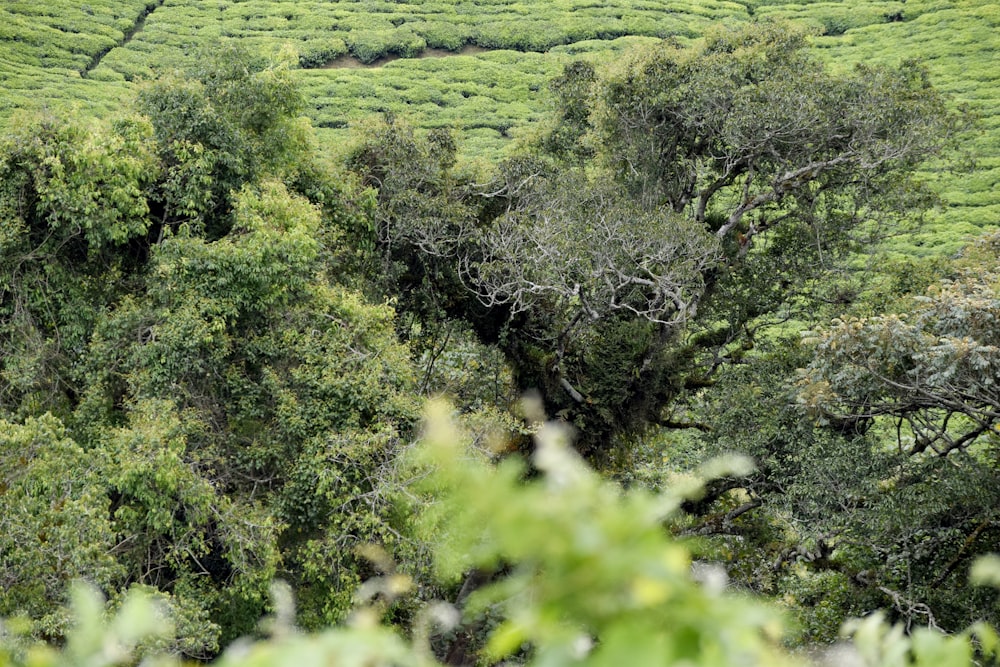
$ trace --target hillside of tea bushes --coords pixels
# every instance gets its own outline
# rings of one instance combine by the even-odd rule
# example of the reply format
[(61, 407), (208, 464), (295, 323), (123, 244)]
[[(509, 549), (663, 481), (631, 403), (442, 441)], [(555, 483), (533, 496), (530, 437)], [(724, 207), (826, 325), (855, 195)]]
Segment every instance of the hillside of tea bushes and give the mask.
[(814, 45), (829, 62), (840, 65), (919, 58), (927, 64), (934, 84), (981, 115), (980, 129), (964, 142), (977, 169), (972, 173), (929, 172), (928, 176), (948, 204), (915, 236), (896, 243), (908, 254), (953, 254), (967, 235), (996, 224), (1000, 216), (1000, 66), (1000, 5), (982, 0), (912, 0), (908, 2), (807, 2), (801, 3), (649, 0), (641, 2), (458, 0), (433, 2), (248, 0), (161, 0), (6, 2), (0, 9), (0, 126), (9, 125), (29, 109), (70, 107), (78, 113), (107, 116), (131, 94), (134, 83), (181, 65), (201, 48), (234, 38), (275, 57), (282, 49), (294, 60), (317, 134), (335, 152), (349, 138), (351, 126), (372, 115), (390, 112), (424, 128), (444, 127), (457, 130), (462, 156), (493, 158), (513, 139), (524, 134), (550, 107), (547, 82), (574, 58), (608, 62), (633, 43), (659, 38), (696, 39), (711, 23), (747, 21), (755, 17), (776, 17), (802, 22), (815, 30)]

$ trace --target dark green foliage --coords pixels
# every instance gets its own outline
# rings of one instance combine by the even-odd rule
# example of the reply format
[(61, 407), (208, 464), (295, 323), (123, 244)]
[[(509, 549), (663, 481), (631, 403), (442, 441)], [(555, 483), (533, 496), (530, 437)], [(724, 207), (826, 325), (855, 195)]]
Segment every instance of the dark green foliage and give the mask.
[[(731, 572), (749, 586), (801, 607), (803, 640), (830, 639), (829, 629), (843, 619), (881, 606), (909, 627), (931, 625), (954, 631), (978, 619), (997, 620), (995, 593), (965, 584), (972, 561), (995, 548), (997, 499), (994, 371), (991, 359), (997, 239), (989, 236), (948, 269), (949, 278), (938, 283), (930, 271), (893, 278), (854, 307), (863, 316), (846, 316), (807, 338), (808, 345), (788, 344), (775, 348), (766, 342), (742, 366), (723, 372), (713, 391), (690, 405), (711, 429), (698, 437), (708, 454), (737, 450), (752, 455), (759, 471), (746, 482), (723, 488), (699, 509), (701, 530), (718, 534), (715, 553), (731, 562)], [(746, 510), (718, 523), (711, 516), (728, 516), (742, 507)], [(868, 309), (881, 304), (889, 311), (870, 315)], [(906, 294), (913, 287), (924, 295)]]
[[(234, 625), (222, 629), (226, 640), (251, 630), (249, 623), (260, 613), (268, 580), (277, 573), (319, 588), (321, 597), (307, 596), (303, 612), (310, 625), (337, 620), (350, 600), (350, 591), (359, 580), (350, 551), (352, 542), (387, 541), (392, 537), (383, 526), (389, 500), (369, 500), (357, 506), (352, 499), (387, 493), (382, 472), (397, 441), (394, 426), (405, 427), (411, 411), (407, 400), (396, 393), (411, 383), (405, 350), (394, 343), (391, 311), (367, 306), (358, 297), (318, 277), (317, 210), (277, 185), (265, 185), (259, 193), (245, 188), (239, 195), (233, 231), (214, 243), (181, 234), (164, 240), (154, 251), (145, 295), (125, 303), (99, 328), (89, 354), (91, 384), (81, 408), (89, 430), (101, 431), (151, 400), (171, 401), (189, 434), (186, 460), (211, 486), (225, 491), (224, 504), (208, 524), (204, 557), (219, 564), (200, 580), (199, 595)], [(149, 581), (165, 590), (184, 589), (184, 572), (174, 565), (175, 579)], [(147, 516), (152, 509), (141, 502), (138, 517)]]
[(913, 444), (905, 448), (913, 455), (931, 452), (942, 455), (971, 448), (994, 437), (1000, 399), (994, 381), (998, 371), (994, 323), (998, 313), (996, 260), (997, 238), (994, 234), (972, 247), (958, 266), (955, 277), (930, 286), (923, 296), (909, 295), (908, 310), (861, 318), (836, 319), (812, 341), (817, 345), (815, 358), (801, 376), (801, 401), (823, 419), (832, 418), (865, 428), (876, 418), (890, 415), (906, 425)]
[(5, 616), (20, 614), (33, 619), (41, 636), (58, 637), (67, 627), (61, 606), (68, 581), (85, 577), (96, 586), (108, 587), (122, 576), (122, 567), (110, 553), (115, 541), (114, 531), (108, 518), (109, 501), (104, 493), (101, 475), (108, 467), (103, 455), (95, 456), (87, 453), (68, 437), (62, 424), (52, 415), (30, 418), (21, 425), (0, 420), (0, 527), (4, 533), (0, 545), (0, 575), (4, 582), (0, 605)]
[[(455, 259), (468, 247), (476, 213), (472, 189), (454, 170), (456, 146), (448, 130), (436, 130), (418, 136), (404, 121), (388, 116), (385, 120), (371, 124), (352, 148), (346, 166), (361, 178), (362, 185), (373, 188), (376, 198), (374, 225), (368, 236), (355, 240), (373, 250), (373, 262), (368, 271), (381, 295), (397, 299), (400, 310), (406, 317), (399, 321), (416, 335), (415, 346), (422, 352), (434, 337), (438, 326), (450, 317), (467, 314), (477, 310), (473, 297), (462, 283)], [(420, 326), (405, 325), (407, 318), (413, 318)]]
[[(464, 620), (455, 605), (439, 602), (429, 606), (407, 640), (378, 622), (386, 603), (407, 592), (413, 581), (395, 572), (368, 581), (350, 624), (307, 635), (296, 630), (292, 594), (283, 584), (273, 588), (273, 614), (260, 625), (267, 638), (242, 640), (211, 664), (253, 666), (359, 664), (433, 667), (440, 664), (431, 650), (449, 633), (489, 613), (500, 619), (475, 653), (450, 652), (448, 664), (461, 654), (489, 665), (515, 657), (525, 665), (685, 664), (708, 667), (724, 664), (787, 666), (813, 663), (780, 647), (782, 619), (774, 610), (757, 601), (725, 590), (725, 575), (711, 564), (692, 562), (688, 547), (663, 532), (663, 521), (672, 519), (685, 496), (699, 492), (701, 479), (656, 495), (639, 490), (624, 491), (590, 472), (567, 447), (565, 430), (554, 424), (538, 424), (536, 463), (539, 474), (526, 483), (517, 460), (492, 466), (451, 427), (440, 404), (433, 407), (422, 444), (408, 466), (424, 476), (422, 496), (429, 501), (420, 522), (435, 544), (435, 570), (444, 579), (458, 578), (472, 565), (488, 582), (463, 600)], [(163, 621), (170, 598), (139, 588), (115, 605), (110, 620), (98, 592), (77, 584), (71, 592), (74, 623), (65, 643), (57, 649), (36, 644), (25, 652), (23, 639), (5, 635), (0, 643), (0, 662), (4, 667), (133, 664), (138, 657), (171, 667), (181, 663), (177, 656), (155, 652), (176, 650), (173, 633), (188, 628), (191, 619), (179, 616), (177, 627)], [(855, 661), (873, 667), (968, 667), (994, 658), (998, 642), (996, 631), (982, 622), (954, 637), (924, 628), (890, 627), (879, 613), (846, 626), (854, 645), (812, 652), (825, 662)], [(745, 462), (732, 458), (714, 463), (716, 472), (745, 473)], [(997, 581), (996, 562), (985, 561), (976, 566), (980, 580)], [(830, 585), (818, 606), (830, 600)]]
[(753, 458), (757, 471), (746, 479), (720, 486), (692, 509), (702, 532), (717, 535), (709, 539), (707, 555), (725, 562), (736, 583), (782, 600), (797, 611), (796, 617), (801, 624), (799, 640), (808, 643), (833, 641), (836, 629), (850, 616), (861, 616), (886, 603), (874, 584), (877, 557), (872, 551), (872, 511), (882, 493), (877, 483), (894, 472), (894, 453), (877, 451), (877, 441), (852, 432), (827, 431), (804, 419), (792, 400), (788, 378), (806, 357), (795, 345), (787, 342), (774, 346), (764, 343), (747, 362), (723, 372), (695, 414), (712, 428), (697, 434), (698, 449), (707, 457), (736, 451)]
[(550, 85), (557, 101), (553, 127), (545, 134), (541, 144), (544, 151), (559, 158), (585, 160), (593, 156), (594, 148), (585, 145), (584, 138), (591, 129), (590, 118), (591, 96), (596, 79), (596, 73), (593, 65), (585, 61), (577, 61), (566, 66), (562, 75), (554, 79)]
[[(0, 322), (3, 458), (4, 536), (0, 542), (8, 594), (0, 600), (0, 615), (30, 614), (32, 635), (58, 638), (64, 630), (60, 602), (67, 580), (83, 575), (115, 595), (134, 585), (163, 596), (184, 633), (175, 649), (193, 657), (209, 657), (224, 643), (253, 630), (267, 603), (267, 588), (277, 575), (297, 583), (303, 595), (302, 622), (314, 627), (341, 619), (368, 566), (351, 549), (369, 541), (396, 548), (405, 530), (393, 499), (392, 460), (414, 414), (409, 353), (395, 338), (394, 313), (335, 282), (345, 232), (362, 227), (354, 204), (312, 157), (305, 127), (295, 116), (300, 100), (285, 72), (236, 48), (183, 79), (156, 82), (142, 91), (141, 107), (150, 117), (129, 116), (93, 130), (47, 118), (6, 140), (0, 161), (4, 176), (0, 200), (4, 276)], [(78, 524), (69, 524), (62, 508), (79, 514)]]
[[(723, 345), (747, 336), (754, 321), (805, 295), (807, 286), (833, 266), (851, 241), (927, 204), (919, 188), (907, 184), (914, 167), (943, 148), (959, 126), (918, 66), (906, 64), (896, 70), (866, 68), (847, 75), (830, 74), (807, 54), (803, 34), (786, 26), (767, 23), (735, 30), (719, 29), (702, 45), (689, 50), (668, 42), (637, 52), (595, 82), (582, 65), (570, 69), (558, 83), (565, 95), (556, 127), (539, 142), (567, 162), (555, 167), (542, 160), (513, 162), (493, 190), (503, 194), (506, 207), (478, 237), (480, 249), (465, 261), (471, 285), (485, 304), (509, 307), (520, 319), (505, 336), (521, 379), (537, 384), (552, 410), (584, 427), (584, 440), (607, 445), (610, 434), (632, 432), (660, 419), (659, 410), (678, 390), (718, 368), (717, 336), (679, 340), (689, 320), (710, 330), (721, 327)], [(591, 150), (606, 171), (579, 162)], [(615, 180), (620, 190), (611, 194), (597, 179)], [(576, 147), (566, 146), (560, 132), (576, 139)], [(589, 115), (576, 107), (590, 104)]]
[(151, 130), (142, 120), (124, 120), (109, 131), (93, 132), (48, 118), (5, 140), (0, 161), (3, 182), (0, 208), (3, 278), (0, 306), (0, 332), (6, 351), (2, 363), (0, 402), (7, 415), (40, 414), (47, 410), (64, 415), (73, 408), (81, 389), (77, 371), (96, 319), (128, 286), (143, 259), (143, 244), (151, 225), (148, 198), (160, 168), (149, 145)]
[[(867, 68), (848, 75), (830, 74), (806, 52), (803, 33), (770, 23), (736, 30), (719, 29), (702, 45), (689, 50), (668, 42), (639, 52), (598, 79), (589, 64), (572, 65), (553, 86), (561, 98), (552, 127), (540, 137), (535, 154), (509, 160), (486, 188), (469, 188), (449, 176), (453, 153), (430, 138), (421, 142), (391, 124), (373, 129), (347, 163), (379, 192), (376, 241), (388, 292), (405, 295), (403, 303), (427, 327), (442, 314), (467, 318), (486, 341), (499, 340), (508, 353), (521, 388), (540, 390), (550, 409), (583, 429), (583, 447), (594, 456), (616, 434), (636, 433), (661, 419), (660, 410), (684, 388), (712, 374), (719, 365), (719, 347), (750, 339), (749, 325), (804, 296), (823, 272), (836, 267), (853, 241), (872, 236), (885, 223), (927, 205), (927, 197), (907, 180), (915, 166), (944, 147), (958, 125), (919, 67), (909, 63), (896, 70)], [(680, 332), (700, 315), (705, 331), (683, 343)], [(617, 181), (617, 191), (597, 184), (600, 178)], [(596, 172), (586, 159), (592, 155), (605, 170)]]
[(514, 315), (503, 337), (522, 388), (540, 390), (552, 409), (584, 430), (581, 445), (595, 457), (614, 432), (629, 433), (656, 418), (660, 407), (674, 394), (682, 380), (687, 359), (685, 352), (670, 348), (676, 326), (690, 316), (689, 305), (695, 302), (704, 288), (702, 271), (716, 262), (718, 251), (715, 239), (670, 211), (646, 211), (611, 191), (571, 175), (561, 175), (540, 161), (509, 164), (505, 180), (493, 189), (506, 195), (499, 201), (507, 206), (476, 238), (479, 247), (476, 259), (469, 262), (469, 283), (482, 302), (496, 309), (509, 308)]
[(303, 101), (287, 70), (266, 67), (267, 61), (235, 43), (227, 43), (188, 72), (158, 80), (140, 91), (138, 109), (151, 119), (167, 172), (162, 198), (164, 224), (174, 223), (178, 216), (198, 219), (211, 239), (226, 233), (231, 223), (228, 217), (232, 208), (229, 198), (241, 185), (276, 173), (293, 171), (305, 150), (307, 139), (303, 128), (296, 120)]

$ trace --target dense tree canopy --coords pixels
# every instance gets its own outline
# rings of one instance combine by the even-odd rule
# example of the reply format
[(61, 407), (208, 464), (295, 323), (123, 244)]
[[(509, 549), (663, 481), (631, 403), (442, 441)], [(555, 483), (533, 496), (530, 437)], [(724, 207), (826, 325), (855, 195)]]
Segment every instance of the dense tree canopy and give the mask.
[[(917, 64), (831, 73), (807, 53), (803, 34), (777, 23), (714, 31), (699, 46), (684, 48), (669, 41), (636, 53), (599, 77), (586, 65), (571, 66), (553, 87), (560, 102), (554, 122), (532, 149), (500, 166), (498, 177), (486, 186), (468, 182), (451, 186), (466, 207), (443, 223), (439, 213), (403, 208), (415, 200), (404, 187), (432, 167), (447, 175), (448, 164), (433, 160), (430, 139), (425, 158), (403, 161), (389, 150), (400, 140), (371, 134), (365, 159), (350, 164), (380, 192), (380, 209), (393, 230), (382, 247), (406, 242), (416, 254), (404, 262), (412, 271), (403, 293), (426, 293), (427, 280), (488, 339), (501, 340), (523, 389), (541, 389), (549, 408), (580, 426), (588, 447), (662, 419), (662, 407), (705, 371), (693, 363), (710, 335), (686, 345), (680, 335), (695, 319), (714, 325), (727, 316), (726, 328), (737, 331), (832, 266), (852, 240), (875, 233), (883, 222), (918, 211), (928, 200), (910, 178), (914, 167), (946, 145), (958, 124)], [(453, 304), (455, 264), (475, 303)], [(731, 299), (758, 300), (733, 309)], [(404, 297), (403, 309), (416, 307)]]
[[(591, 459), (630, 480), (642, 479), (640, 439), (626, 440), (653, 424), (695, 430), (672, 441), (693, 458), (736, 450), (754, 455), (759, 470), (747, 479), (720, 479), (687, 508), (694, 513), (692, 532), (714, 536), (708, 555), (728, 561), (740, 583), (787, 600), (803, 613), (802, 639), (827, 641), (845, 617), (885, 605), (904, 622), (961, 629), (989, 609), (992, 594), (963, 586), (964, 568), (988, 541), (994, 527), (990, 513), (973, 510), (977, 496), (992, 508), (992, 462), (978, 455), (950, 467), (919, 459), (907, 464), (885, 444), (886, 426), (871, 430), (873, 416), (894, 414), (913, 424), (904, 436), (948, 438), (962, 448), (991, 434), (993, 405), (982, 389), (995, 372), (952, 364), (954, 355), (930, 357), (949, 303), (987, 328), (957, 295), (980, 288), (952, 283), (934, 304), (909, 309), (920, 321), (903, 336), (882, 335), (878, 355), (869, 347), (884, 319), (825, 333), (819, 356), (767, 331), (773, 324), (881, 307), (907, 293), (902, 279), (894, 294), (868, 294), (869, 303), (854, 303), (865, 290), (864, 277), (846, 269), (851, 256), (933, 202), (913, 176), (915, 166), (946, 148), (965, 119), (949, 112), (918, 64), (829, 72), (804, 51), (804, 36), (785, 26), (765, 24), (717, 31), (693, 48), (667, 42), (634, 54), (603, 73), (577, 63), (553, 84), (558, 112), (533, 144), (503, 163), (490, 181), (474, 180), (438, 158), (440, 140), (423, 140), (394, 119), (366, 135), (362, 159), (349, 164), (379, 192), (379, 210), (394, 243), (375, 242), (397, 260), (392, 287), (402, 312), (425, 318), (429, 298), (504, 350), (520, 389), (539, 389), (549, 411), (579, 428), (579, 445)], [(913, 383), (931, 377), (931, 367), (954, 395), (949, 405)], [(438, 197), (455, 213), (446, 221), (406, 204)], [(814, 406), (810, 416), (790, 389), (800, 366), (809, 366), (801, 401)], [(892, 350), (896, 376), (873, 369)], [(923, 274), (901, 267), (913, 286)], [(401, 184), (414, 188), (420, 197), (402, 196)], [(409, 145), (406, 160), (388, 148)]]
[(713, 556), (731, 563), (731, 574), (750, 587), (785, 600), (799, 609), (805, 636), (820, 640), (846, 616), (883, 606), (909, 627), (930, 625), (953, 631), (981, 618), (996, 619), (995, 593), (967, 586), (968, 570), (976, 558), (995, 549), (997, 529), (995, 402), (990, 393), (997, 372), (990, 365), (996, 239), (990, 234), (969, 247), (960, 258), (934, 266), (912, 260), (887, 262), (865, 296), (852, 305), (836, 301), (822, 310), (828, 323), (786, 340), (764, 337), (740, 365), (721, 374), (714, 388), (685, 406), (711, 429), (697, 435), (695, 449), (711, 455), (738, 449), (758, 461), (758, 471), (745, 480), (721, 480), (693, 510), (698, 514), (693, 532), (711, 536)]
[[(917, 64), (832, 71), (809, 55), (801, 31), (767, 22), (717, 29), (688, 47), (668, 40), (636, 50), (605, 70), (574, 62), (551, 84), (556, 111), (543, 127), (498, 165), (462, 165), (448, 131), (418, 132), (391, 114), (362, 126), (339, 171), (315, 147), (288, 67), (231, 47), (141, 87), (134, 109), (105, 123), (84, 125), (42, 115), (0, 142), (0, 533), (0, 616), (25, 615), (28, 635), (57, 641), (67, 632), (66, 584), (84, 576), (118, 605), (130, 590), (147, 591), (163, 603), (177, 630), (168, 648), (191, 658), (213, 658), (232, 638), (256, 632), (274, 578), (288, 582), (299, 602), (295, 622), (312, 630), (346, 619), (359, 586), (371, 602), (353, 620), (372, 631), (377, 613), (412, 633), (416, 649), (378, 630), (402, 663), (467, 662), (473, 650), (486, 662), (626, 664), (651, 655), (701, 664), (785, 660), (769, 633), (776, 616), (693, 582), (690, 555), (724, 564), (736, 582), (802, 610), (799, 642), (828, 641), (846, 617), (887, 606), (897, 621), (958, 631), (979, 618), (995, 619), (994, 592), (965, 586), (965, 567), (997, 537), (996, 239), (989, 239), (939, 274), (915, 272), (892, 287), (862, 289), (849, 254), (932, 202), (912, 173), (948, 145), (961, 123)], [(415, 462), (406, 457), (422, 397), (449, 392), (475, 446)], [(608, 475), (655, 488), (690, 464), (738, 449), (756, 464), (728, 466), (682, 493), (653, 496), (600, 481), (561, 441), (573, 431), (583, 455)], [(465, 614), (430, 636), (428, 599), (450, 597)], [(970, 643), (923, 636), (928, 645), (967, 655)], [(513, 405), (523, 391), (537, 391), (542, 408), (524, 412)], [(906, 652), (872, 620), (860, 630)], [(682, 547), (667, 532), (705, 538)]]
[(0, 615), (27, 614), (39, 620), (35, 632), (56, 637), (62, 628), (57, 605), (69, 580), (84, 575), (109, 592), (145, 585), (170, 596), (178, 617), (187, 619), (179, 649), (193, 656), (211, 656), (224, 641), (251, 631), (263, 612), (271, 579), (280, 575), (298, 586), (304, 624), (320, 625), (341, 619), (367, 566), (351, 552), (354, 544), (399, 542), (390, 492), (393, 455), (415, 414), (409, 353), (396, 339), (391, 308), (372, 304), (334, 280), (344, 231), (358, 215), (356, 205), (317, 167), (296, 112), (299, 100), (285, 70), (228, 49), (218, 61), (145, 88), (136, 114), (95, 129), (46, 118), (6, 140), (0, 160), (4, 283), (2, 287), (0, 392), (4, 421), (4, 489), (0, 501), (6, 536), (15, 536), (16, 552), (4, 547), (0, 570), (5, 589)]

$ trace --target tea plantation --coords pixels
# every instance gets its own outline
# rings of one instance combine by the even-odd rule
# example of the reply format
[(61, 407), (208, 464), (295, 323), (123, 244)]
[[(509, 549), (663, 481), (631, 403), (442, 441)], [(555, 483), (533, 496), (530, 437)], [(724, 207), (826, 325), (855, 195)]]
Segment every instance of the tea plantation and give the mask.
[(200, 50), (234, 38), (275, 57), (283, 48), (294, 60), (318, 136), (334, 151), (348, 140), (351, 126), (371, 115), (391, 112), (425, 128), (444, 127), (458, 130), (461, 156), (495, 158), (513, 138), (523, 134), (549, 109), (548, 82), (574, 57), (609, 62), (634, 42), (660, 38), (695, 39), (711, 24), (774, 17), (803, 22), (815, 31), (814, 45), (831, 63), (925, 61), (935, 85), (981, 115), (979, 129), (965, 142), (976, 166), (973, 173), (928, 173), (948, 207), (917, 235), (898, 246), (908, 254), (952, 253), (966, 236), (1000, 221), (1000, 80), (1000, 5), (982, 0), (912, 0), (908, 2), (807, 2), (799, 3), (649, 0), (538, 0), (364, 1), (196, 0), (41, 0), (37, 2), (7, 2), (0, 10), (0, 126), (12, 124), (28, 109), (68, 107), (99, 116), (112, 113), (131, 92), (134, 83), (180, 65)]

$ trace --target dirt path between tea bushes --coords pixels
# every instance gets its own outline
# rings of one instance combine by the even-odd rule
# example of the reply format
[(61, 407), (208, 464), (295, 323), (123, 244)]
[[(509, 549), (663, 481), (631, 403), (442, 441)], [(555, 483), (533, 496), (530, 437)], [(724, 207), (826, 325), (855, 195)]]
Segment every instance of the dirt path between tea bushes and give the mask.
[(141, 32), (149, 15), (164, 4), (165, 0), (156, 0), (153, 2), (149, 2), (143, 10), (139, 13), (130, 29), (126, 32), (118, 44), (103, 50), (93, 56), (91, 60), (88, 64), (81, 72), (81, 76), (85, 78), (93, 70), (98, 67), (105, 56), (114, 48), (118, 48), (124, 46), (133, 39), (135, 35)]

